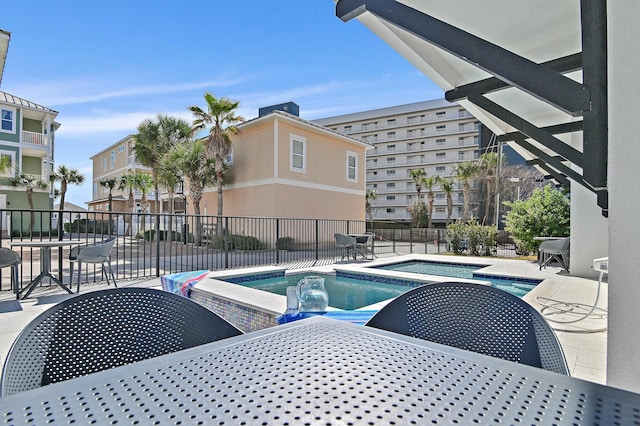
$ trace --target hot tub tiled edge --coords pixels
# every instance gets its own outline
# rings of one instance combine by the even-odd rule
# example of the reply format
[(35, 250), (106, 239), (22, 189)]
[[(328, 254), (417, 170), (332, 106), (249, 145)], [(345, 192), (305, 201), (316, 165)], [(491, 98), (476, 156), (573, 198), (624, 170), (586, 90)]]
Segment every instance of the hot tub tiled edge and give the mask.
[(251, 332), (278, 325), (276, 318), (286, 309), (286, 297), (236, 285), (210, 278), (206, 278), (191, 288), (190, 298), (196, 302), (206, 307), (222, 317), (244, 332)]

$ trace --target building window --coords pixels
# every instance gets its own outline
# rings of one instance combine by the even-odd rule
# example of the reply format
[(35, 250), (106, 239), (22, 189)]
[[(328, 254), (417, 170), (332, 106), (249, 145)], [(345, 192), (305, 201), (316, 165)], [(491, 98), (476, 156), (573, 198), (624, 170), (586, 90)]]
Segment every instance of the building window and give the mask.
[(103, 171), (107, 171), (107, 159), (108, 158), (104, 157), (102, 159), (102, 165)]
[(116, 155), (116, 151), (114, 150), (112, 151), (111, 152), (111, 169), (114, 169), (115, 167)]
[(344, 126), (344, 132), (347, 133), (351, 132), (352, 128), (352, 126), (350, 125), (346, 125), (348, 126)]
[(125, 151), (125, 145), (123, 144), (124, 145), (120, 145), (118, 148), (118, 153), (121, 153)]
[(396, 132), (394, 131), (390, 132), (387, 132), (386, 136), (388, 140), (389, 139), (395, 139), (396, 137)]
[(446, 125), (440, 125), (436, 126), (436, 132), (444, 132), (446, 129)]
[(357, 180), (357, 154), (353, 152), (347, 152), (347, 180), (356, 182)]
[(395, 126), (396, 124), (396, 119), (388, 119), (387, 122), (387, 126)]
[(386, 188), (389, 189), (393, 189), (395, 188), (395, 184), (394, 182), (390, 182), (386, 184)]
[(306, 171), (306, 138), (298, 136), (292, 135), (290, 137), (290, 149), (291, 153), (290, 162), (290, 169), (295, 171), (299, 171), (303, 172)]
[(391, 163), (395, 163), (395, 159), (396, 161), (395, 157), (388, 157), (386, 160), (386, 161), (388, 164)]
[(437, 193), (436, 195), (435, 193), (435, 198), (438, 200), (444, 200), (445, 198), (445, 193)]
[(464, 160), (465, 156), (464, 155), (464, 151), (459, 151), (458, 154), (458, 159), (460, 160)]
[(442, 119), (446, 117), (446, 112), (442, 111), (440, 112), (436, 112), (436, 118), (438, 119)]
[(439, 173), (444, 173), (446, 170), (446, 166), (436, 166), (436, 172)]
[(0, 176), (14, 177), (15, 173), (15, 155), (16, 155), (14, 151), (2, 150), (0, 150), (0, 158), (3, 158), (1, 159), (7, 158), (8, 160), (9, 165), (4, 173), (0, 174)]
[(386, 211), (387, 214), (394, 214), (395, 212), (395, 208), (387, 208)]
[(390, 201), (394, 201), (396, 197), (394, 196), (396, 195), (388, 195), (387, 197), (386, 195), (386, 200)]
[(1, 121), (0, 130), (4, 132), (11, 133), (15, 133), (15, 127), (14, 123), (15, 117), (15, 110), (2, 108), (0, 111), (0, 115)]
[(436, 153), (436, 159), (438, 160), (442, 160), (446, 158), (446, 153), (442, 152), (438, 153)]
[(437, 206), (435, 208), (435, 212), (438, 213), (445, 213), (445, 207)]
[(464, 146), (465, 144), (465, 138), (463, 137), (459, 137), (458, 140), (458, 146)]
[(390, 145), (387, 145), (387, 152), (394, 152), (396, 149), (396, 145), (394, 144)]
[(386, 173), (387, 176), (395, 176), (395, 170), (387, 170)]
[(406, 200), (409, 204), (412, 201), (413, 197), (412, 195), (406, 195)]
[(441, 145), (445, 144), (446, 143), (446, 139), (444, 138), (440, 138), (435, 140), (436, 144)]
[(227, 156), (226, 161), (225, 161), (227, 165), (232, 165), (233, 163), (233, 150), (231, 149)]
[(94, 199), (98, 197), (98, 184), (99, 183), (95, 182), (93, 184), (93, 195)]

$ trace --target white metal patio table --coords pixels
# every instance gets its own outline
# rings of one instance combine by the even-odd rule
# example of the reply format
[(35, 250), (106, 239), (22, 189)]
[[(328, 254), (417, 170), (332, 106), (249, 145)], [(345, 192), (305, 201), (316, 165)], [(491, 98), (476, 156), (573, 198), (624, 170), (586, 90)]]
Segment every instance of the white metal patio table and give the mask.
[(580, 380), (539, 369), (371, 328), (318, 317), (231, 338), (6, 397), (0, 400), (0, 422), (11, 424), (248, 424), (453, 424), (588, 424), (640, 424), (640, 395)]
[(9, 244), (13, 247), (29, 247), (40, 248), (40, 274), (35, 278), (31, 282), (22, 292), (23, 294), (22, 298), (24, 299), (28, 297), (36, 286), (46, 278), (48, 278), (72, 295), (73, 292), (51, 273), (51, 248), (77, 245), (83, 243), (79, 240), (47, 240), (45, 241), (10, 241)]

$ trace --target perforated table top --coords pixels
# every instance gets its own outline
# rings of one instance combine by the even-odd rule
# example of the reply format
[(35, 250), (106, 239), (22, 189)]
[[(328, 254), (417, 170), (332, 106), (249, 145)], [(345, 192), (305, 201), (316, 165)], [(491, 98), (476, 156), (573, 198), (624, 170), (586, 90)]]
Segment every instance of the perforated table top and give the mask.
[(213, 343), (14, 395), (0, 400), (0, 421), (9, 424), (200, 424), (206, 425), (313, 424), (443, 424), (618, 425), (640, 424), (640, 395), (622, 391), (538, 369), (370, 328), (323, 318), (313, 318)]

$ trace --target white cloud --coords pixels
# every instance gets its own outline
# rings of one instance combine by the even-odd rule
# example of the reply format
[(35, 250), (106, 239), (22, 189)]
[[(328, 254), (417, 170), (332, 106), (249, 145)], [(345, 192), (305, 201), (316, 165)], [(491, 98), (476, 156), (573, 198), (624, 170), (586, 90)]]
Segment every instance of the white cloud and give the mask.
[(120, 98), (129, 98), (153, 95), (163, 95), (216, 87), (226, 87), (240, 84), (244, 79), (239, 77), (196, 82), (176, 83), (137, 86), (120, 88), (113, 90), (100, 90), (95, 88), (113, 87), (114, 83), (107, 81), (59, 81), (54, 84), (50, 83), (43, 85), (26, 84), (22, 86), (16, 86), (6, 89), (10, 92), (18, 93), (23, 97), (53, 108), (64, 105), (74, 105)]
[[(154, 117), (158, 114), (155, 112), (144, 112), (110, 113), (101, 111), (97, 113), (92, 112), (86, 115), (73, 116), (65, 115), (62, 125), (57, 133), (60, 136), (94, 135), (105, 132), (116, 132), (135, 133), (138, 125), (145, 119)], [(169, 112), (162, 112), (164, 114), (181, 118), (191, 122), (193, 116), (186, 110)]]

